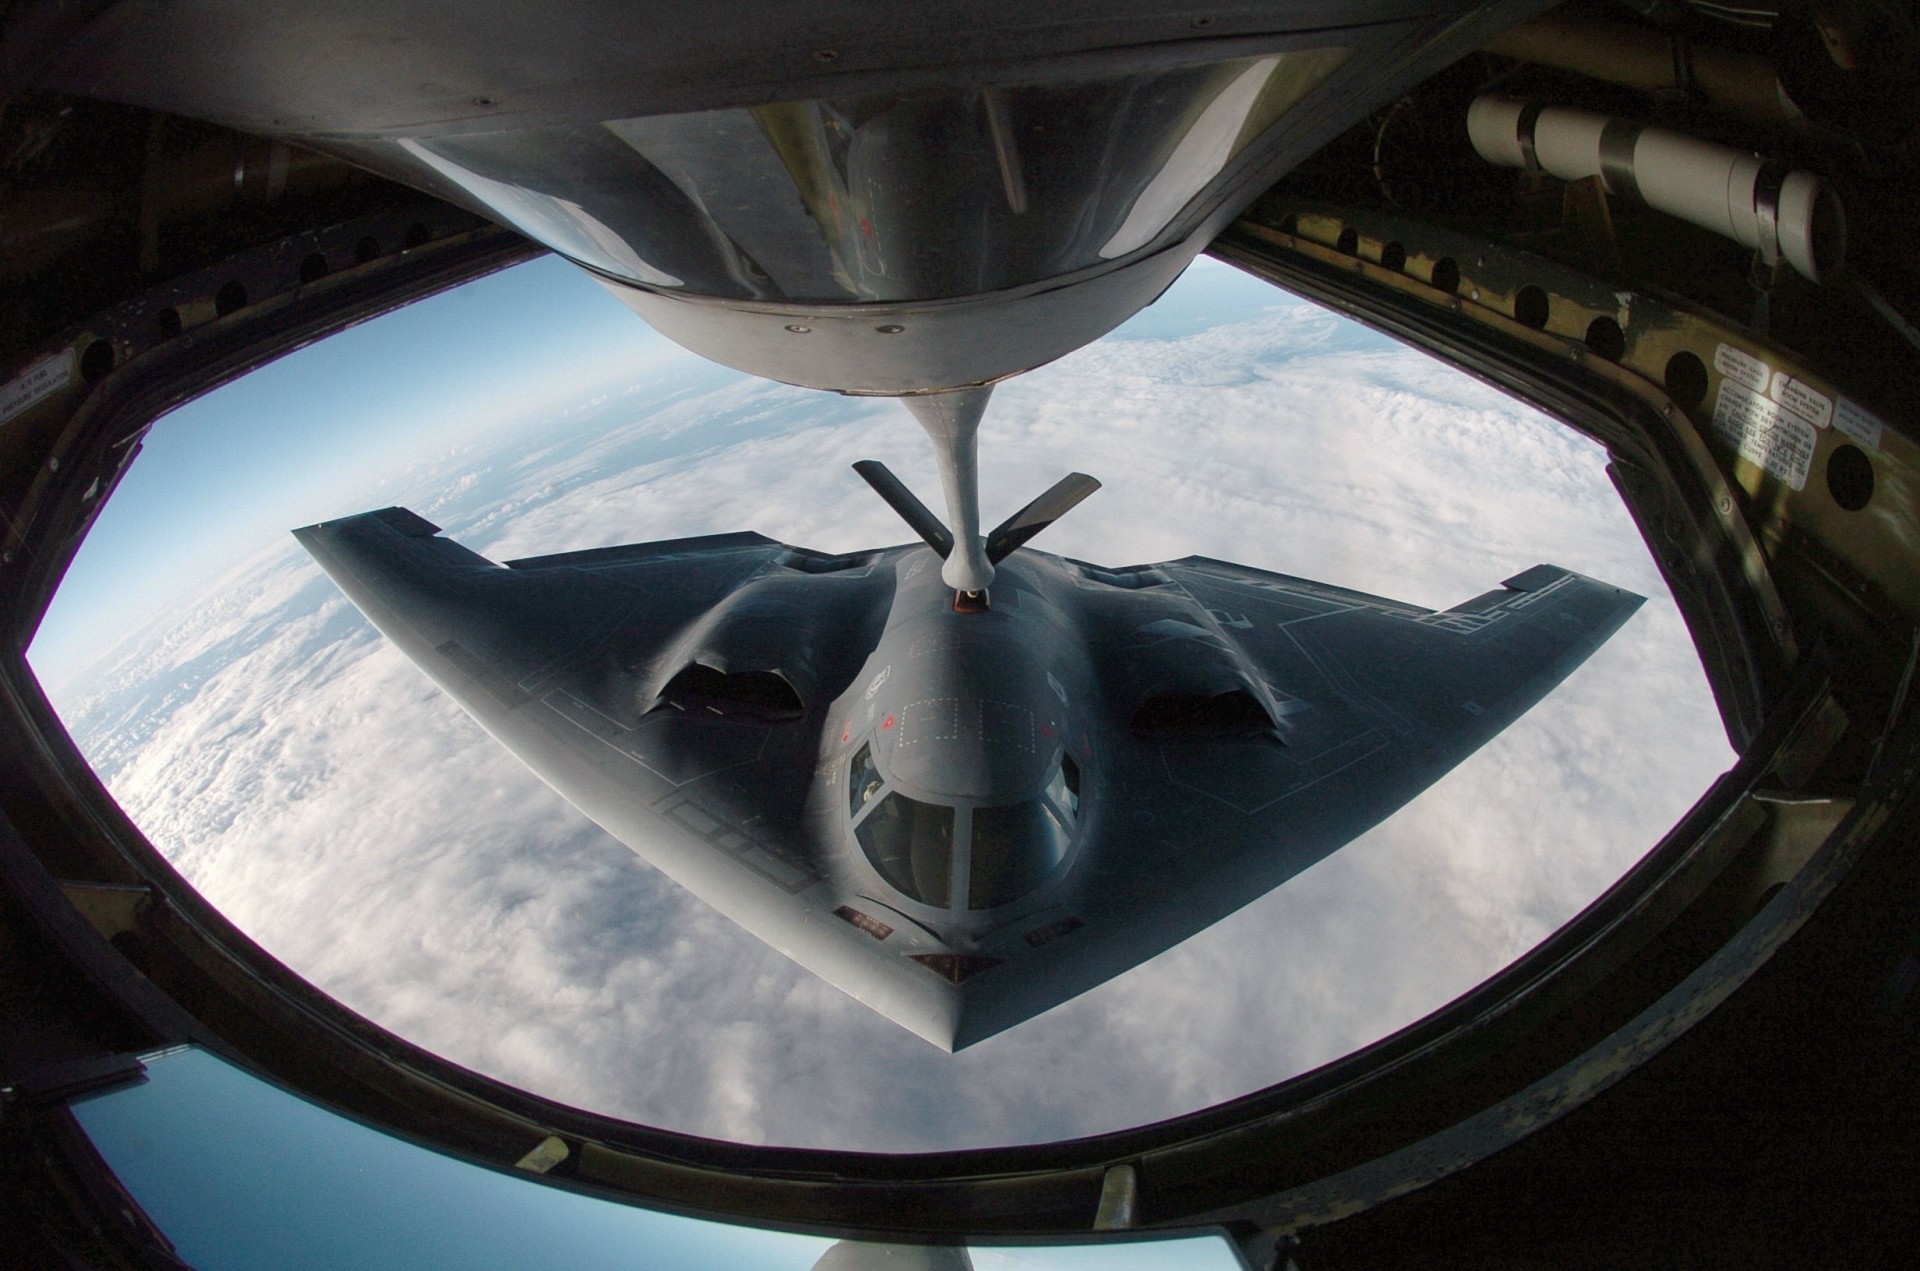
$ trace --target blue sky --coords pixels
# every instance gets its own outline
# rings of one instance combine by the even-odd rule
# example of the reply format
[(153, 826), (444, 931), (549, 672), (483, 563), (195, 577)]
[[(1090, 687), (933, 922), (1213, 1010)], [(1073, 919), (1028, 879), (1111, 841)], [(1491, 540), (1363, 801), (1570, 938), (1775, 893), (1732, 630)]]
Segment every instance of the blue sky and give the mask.
[[(575, 1271), (732, 1271), (808, 1271), (833, 1242), (828, 1238), (718, 1223), (616, 1202), (441, 1155), (339, 1116), (195, 1048), (150, 1056), (144, 1081), (75, 1100), (74, 1113), (101, 1154), (190, 1264), (201, 1269), (271, 1267), (286, 1271), (343, 1267), (512, 1269), (561, 1264)], [(1244, 1265), (1219, 1235), (1080, 1245), (977, 1248), (970, 1251), (976, 1271), (1230, 1271)]]
[(587, 396), (595, 385), (642, 375), (651, 367), (698, 360), (666, 341), (577, 269), (548, 256), (408, 306), (291, 353), (160, 418), (84, 546), (31, 646), (33, 665), (46, 682), (63, 683), (128, 631), (295, 527), (362, 508), (342, 503), (361, 496), (375, 474), (400, 470), (453, 441), (475, 439), (539, 416), (550, 403)]
[[(590, 399), (599, 390), (670, 370), (730, 375), (665, 340), (578, 269), (550, 255), (408, 306), (291, 353), (160, 418), (75, 560), (31, 647), (31, 664), (48, 686), (64, 686), (129, 633), (298, 526), (364, 509), (368, 488), (453, 444), (470, 443), (550, 416), (557, 407)], [(1232, 268), (1204, 259), (1190, 269), (1187, 279), (1109, 338), (1170, 340), (1205, 327), (1213, 314), (1259, 302), (1301, 303)]]

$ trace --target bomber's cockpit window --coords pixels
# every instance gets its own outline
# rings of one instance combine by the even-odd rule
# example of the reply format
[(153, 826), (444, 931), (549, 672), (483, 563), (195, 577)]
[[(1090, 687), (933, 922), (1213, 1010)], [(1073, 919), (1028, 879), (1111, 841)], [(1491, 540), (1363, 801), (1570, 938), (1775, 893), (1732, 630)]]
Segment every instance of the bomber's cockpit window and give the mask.
[(883, 786), (883, 779), (873, 758), (870, 744), (863, 744), (853, 759), (850, 767), (849, 788), (849, 815), (858, 815), (862, 808), (878, 796)]
[(1077, 765), (1070, 755), (1063, 754), (1061, 765), (1055, 772), (1046, 789), (1046, 794), (1070, 825), (1078, 815), (1080, 783)]
[(954, 845), (955, 810), (951, 807), (921, 803), (896, 792), (886, 796), (854, 829), (867, 858), (890, 886), (912, 899), (931, 906), (944, 907), (949, 904)]
[(973, 809), (971, 839), (971, 871), (967, 901), (971, 909), (989, 909), (1011, 902), (1037, 887), (1065, 858), (1070, 841), (1070, 826), (1044, 797), (1017, 804)]

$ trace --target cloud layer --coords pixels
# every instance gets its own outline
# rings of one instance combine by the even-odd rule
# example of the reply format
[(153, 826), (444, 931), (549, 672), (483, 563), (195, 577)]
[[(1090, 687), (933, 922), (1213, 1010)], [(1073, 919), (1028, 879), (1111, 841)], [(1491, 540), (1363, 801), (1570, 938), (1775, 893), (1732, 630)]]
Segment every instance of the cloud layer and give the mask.
[[(1075, 1136), (1170, 1117), (1271, 1084), (1390, 1033), (1465, 991), (1564, 923), (1642, 855), (1731, 760), (1690, 640), (1606, 475), (1599, 448), (1459, 373), (1207, 263), (1178, 286), (1218, 290), (1220, 321), (1190, 334), (1111, 339), (999, 388), (982, 433), (983, 515), (990, 524), (1071, 468), (1094, 472), (1107, 486), (1034, 546), (1111, 565), (1206, 554), (1444, 608), (1546, 560), (1651, 596), (1629, 625), (1535, 711), (1371, 834), (1210, 930), (1090, 994), (955, 1057), (938, 1052), (815, 979), (673, 886), (544, 788), (376, 635), (289, 540), (265, 550), (130, 644), (115, 665), (59, 703), (71, 730), (134, 819), (204, 894), (278, 957), (351, 1008), (457, 1062), (562, 1101), (678, 1131), (752, 1141), (906, 1151)], [(393, 475), (339, 512), (404, 501), (494, 559), (744, 527), (825, 551), (902, 541), (905, 530), (846, 465), (880, 457), (928, 497), (938, 489), (926, 442), (898, 405), (794, 390), (687, 363)]]

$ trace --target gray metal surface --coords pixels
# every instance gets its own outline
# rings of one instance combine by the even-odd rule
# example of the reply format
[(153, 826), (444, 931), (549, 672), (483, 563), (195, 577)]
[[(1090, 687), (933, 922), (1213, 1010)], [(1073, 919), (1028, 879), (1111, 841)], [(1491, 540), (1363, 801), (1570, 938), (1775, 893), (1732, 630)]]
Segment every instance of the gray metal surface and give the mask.
[(955, 591), (986, 592), (992, 581), (995, 567), (988, 561), (979, 519), (977, 445), (978, 427), (992, 391), (989, 386), (953, 392), (910, 396), (900, 399), (926, 432), (934, 448), (948, 511), (946, 523), (953, 540), (952, 550), (946, 554), (941, 576)]
[[(494, 736), (557, 791), (662, 871), (779, 951), (934, 1044), (956, 1050), (1024, 1021), (1138, 965), (1256, 899), (1390, 815), (1536, 703), (1630, 617), (1642, 598), (1549, 565), (1443, 613), (1201, 557), (1113, 571), (1030, 550), (1001, 562), (989, 613), (957, 613), (934, 551), (919, 545), (831, 558), (742, 533), (495, 564), (441, 537), (420, 517), (397, 507), (305, 528), (295, 534), (373, 623)], [(918, 883), (905, 883), (857, 827), (900, 801), (946, 823), (945, 856), (915, 855)], [(1036, 862), (1034, 842), (990, 831), (1023, 807), (1062, 846)]]
[(1192, 49), (1229, 48), (1279, 33), (1442, 21), (1487, 8), (1453, 0), (1246, 0), (1224, 5), (1132, 0), (1073, 0), (1039, 9), (1007, 0), (955, 4), (916, 0), (883, 10), (857, 0), (798, 6), (778, 0), (718, 0), (695, 11), (675, 4), (561, 0), (540, 4), (438, 0), (398, 7), (367, 0), (180, 0), (163, 6), (112, 2), (71, 41), (47, 76), (54, 86), (211, 119), (251, 132), (410, 136), (524, 126), (527, 122), (585, 121), (863, 91), (876, 79), (903, 90), (1014, 78), (1021, 59), (1054, 59), (1063, 75), (1083, 72), (1089, 60), (1138, 68), (1194, 60)]
[[(665, 336), (724, 365), (789, 383), (841, 392), (896, 394), (966, 389), (1030, 370), (1099, 338), (1155, 299), (1230, 218), (1319, 144), (1494, 30), (1500, 6), (1437, 0), (1165, 10), (1130, 4), (1074, 4), (1037, 19), (1015, 5), (909, 5), (881, 23), (863, 5), (781, 6), (726, 0), (689, 28), (679, 13), (583, 0), (552, 6), (306, 6), (187, 1), (158, 14), (119, 4), (83, 30), (49, 80), (59, 88), (212, 120), (298, 142), (504, 222), (580, 265)], [(981, 21), (999, 27), (993, 47), (969, 54)]]

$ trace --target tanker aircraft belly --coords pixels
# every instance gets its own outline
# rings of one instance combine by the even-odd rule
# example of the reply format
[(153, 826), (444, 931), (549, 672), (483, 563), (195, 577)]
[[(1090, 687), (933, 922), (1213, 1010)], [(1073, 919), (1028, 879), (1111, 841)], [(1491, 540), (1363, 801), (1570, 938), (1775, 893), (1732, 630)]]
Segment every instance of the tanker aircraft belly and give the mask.
[(943, 581), (938, 520), (914, 503), (930, 542), (833, 557), (742, 532), (495, 564), (446, 539), (419, 515), (394, 507), (295, 531), (301, 542), (373, 623), (498, 740), (569, 801), (670, 877), (782, 953), (937, 1046), (958, 1050), (1118, 976), (1249, 903), (1389, 816), (1526, 711), (1606, 640), (1642, 598), (1562, 569), (1541, 564), (1444, 613), (1202, 557), (1116, 570), (1014, 548), (1097, 483), (1076, 474), (1078, 492), (1045, 496), (980, 544), (995, 566), (990, 598)]

